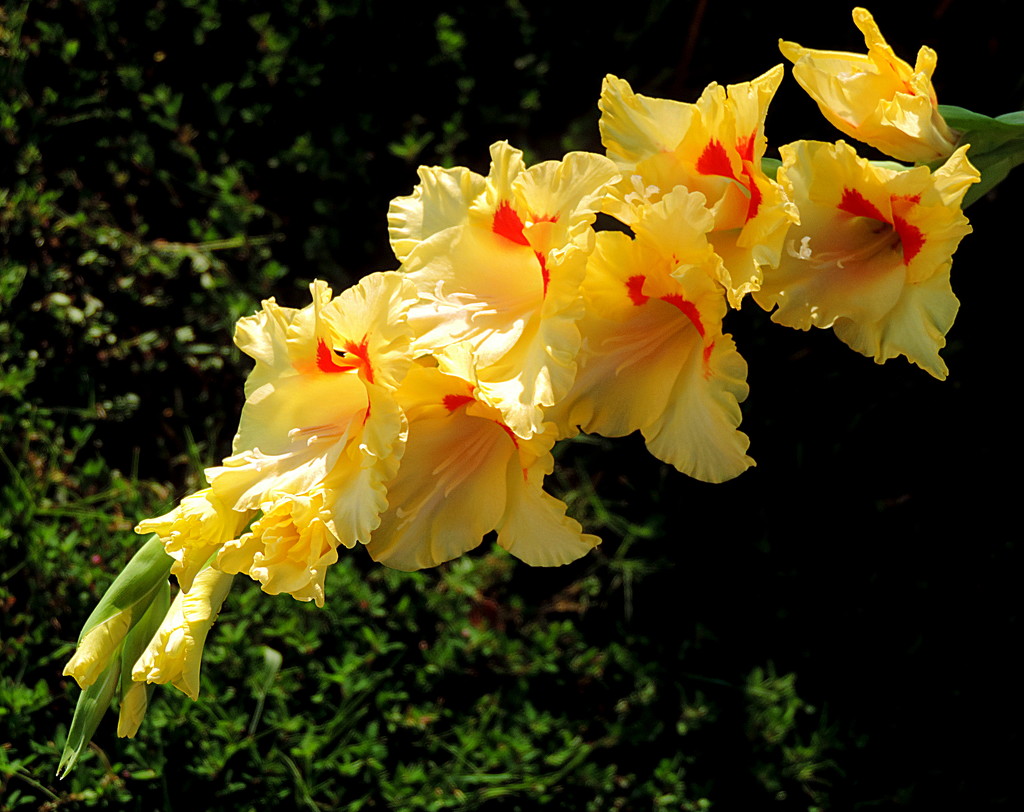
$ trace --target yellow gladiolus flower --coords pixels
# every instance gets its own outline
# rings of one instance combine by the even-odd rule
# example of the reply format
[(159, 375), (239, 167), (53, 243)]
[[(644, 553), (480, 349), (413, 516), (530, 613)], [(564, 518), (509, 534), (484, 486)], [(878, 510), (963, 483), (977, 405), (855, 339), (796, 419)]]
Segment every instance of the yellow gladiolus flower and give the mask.
[(184, 498), (176, 508), (163, 516), (142, 521), (134, 530), (139, 534), (154, 533), (161, 538), (166, 553), (174, 559), (171, 571), (177, 578), (182, 590), (189, 591), (195, 576), (226, 541), (233, 540), (252, 516), (252, 511), (235, 511), (230, 509), (219, 500), (211, 489), (207, 488)]
[[(489, 531), (496, 530), (498, 544), (531, 566), (560, 566), (584, 555), (601, 540), (581, 532), (580, 524), (565, 515), (566, 505), (543, 491), (543, 479), (552, 469), (553, 425), (529, 439), (517, 435), (504, 421), (501, 411), (481, 399), (476, 386), (467, 379), (447, 374), (436, 368), (423, 366), (412, 369), (397, 395), (409, 419), (408, 442), (397, 476), (388, 483), (389, 506), (366, 548), (375, 560), (397, 569), (409, 571), (440, 564), (478, 546)], [(466, 352), (462, 357), (467, 373), (472, 361)]]
[(932, 162), (951, 156), (958, 139), (940, 114), (931, 78), (936, 66), (937, 54), (925, 45), (920, 49), (914, 67), (897, 57), (882, 35), (871, 14), (861, 7), (853, 10), (853, 20), (864, 36), (868, 54), (858, 54), (807, 49), (795, 43), (780, 40), (780, 48), (784, 56), (792, 62), (794, 77), (818, 104), (824, 116), (844, 134), (870, 145), (899, 160), (922, 163)]
[(771, 320), (800, 329), (833, 327), (838, 337), (851, 347), (881, 363), (900, 354), (941, 380), (949, 370), (938, 355), (959, 306), (948, 281), (953, 254), (962, 238), (972, 230), (959, 205), (969, 186), (979, 180), (979, 173), (966, 159), (966, 146), (959, 149), (933, 174), (926, 166), (900, 171), (871, 164), (844, 143), (801, 142), (780, 148), (784, 161), (779, 177), (788, 186), (801, 214), (801, 223), (794, 227), (784, 260), (766, 278), (755, 299), (767, 311), (777, 306)]
[(216, 561), (217, 568), (229, 573), (244, 572), (261, 583), (264, 591), (270, 594), (288, 593), (298, 600), (313, 600), (321, 608), (324, 604), (324, 581), (327, 568), (338, 561), (337, 549), (339, 542), (333, 515), (329, 508), (335, 497), (322, 487), (305, 494), (275, 494), (273, 500), (261, 504), (262, 516), (253, 523), (251, 531), (224, 546)]
[(281, 307), (269, 299), (257, 315), (239, 320), (235, 343), (258, 362), (246, 385), (247, 397), (231, 457), (206, 473), (216, 496), (235, 510), (253, 510), (277, 503), (281, 495), (302, 496), (324, 486), (333, 490), (333, 501), (325, 508), (333, 515), (335, 535), (346, 547), (368, 539), (387, 503), (384, 482), (394, 475), (404, 440), (404, 418), (392, 394), (412, 362), (406, 313), (416, 293), (399, 273), (376, 273), (366, 278), (333, 299), (330, 290), (322, 281), (312, 284), (313, 304), (299, 311)]
[(746, 364), (729, 335), (722, 333), (722, 320), (727, 310), (725, 291), (715, 279), (720, 261), (706, 237), (715, 223), (702, 195), (679, 187), (645, 209), (634, 225), (636, 240), (618, 232), (599, 232), (597, 249), (588, 264), (584, 293), (588, 313), (580, 323), (586, 342), (576, 382), (563, 402), (549, 412), (550, 419), (559, 424), (562, 437), (574, 434), (577, 426), (584, 431), (616, 438), (640, 430), (652, 455), (703, 481), (720, 482), (740, 474), (754, 462), (745, 454), (750, 440), (737, 428), (741, 418), (739, 404), (747, 397)]
[(594, 247), (592, 225), (606, 186), (619, 176), (612, 162), (602, 156), (578, 152), (568, 154), (562, 161), (548, 161), (526, 169), (521, 152), (501, 141), (491, 147), (491, 168), (487, 179), (463, 169), (420, 168), (421, 182), (412, 195), (393, 200), (389, 214), (391, 242), (407, 278), (417, 287), (419, 298), (408, 317), (417, 337), (415, 345), (419, 355), (434, 354), (443, 369), (458, 374), (448, 348), (465, 345), (475, 353), (478, 384), (518, 436), (527, 437), (543, 431), (542, 407), (552, 405), (570, 388), (581, 338), (575, 323), (583, 313), (579, 295), (586, 257)]
[(707, 237), (722, 262), (715, 264), (716, 279), (725, 287), (731, 305), (738, 308), (744, 295), (759, 287), (762, 267), (773, 267), (779, 261), (788, 227), (797, 217), (778, 184), (764, 174), (760, 164), (766, 149), (764, 124), (767, 108), (784, 75), (781, 64), (751, 82), (724, 87), (711, 83), (695, 104), (648, 97), (633, 92), (628, 83), (611, 75), (605, 78), (600, 101), (602, 142), (625, 178), (616, 185), (605, 205), (606, 211), (631, 227), (642, 216), (643, 210), (679, 186), (702, 194), (714, 221)]
[(197, 575), (190, 590), (179, 592), (155, 635), (132, 669), (132, 676), (134, 681), (164, 684), (170, 683), (194, 700), (199, 696), (201, 659), (206, 638), (230, 589), (234, 576), (209, 567)]

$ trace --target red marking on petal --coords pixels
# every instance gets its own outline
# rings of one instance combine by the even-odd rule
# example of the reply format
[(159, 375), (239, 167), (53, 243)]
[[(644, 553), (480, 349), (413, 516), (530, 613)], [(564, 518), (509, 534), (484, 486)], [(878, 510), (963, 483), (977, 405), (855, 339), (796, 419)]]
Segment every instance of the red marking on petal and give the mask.
[(701, 320), (699, 311), (694, 303), (686, 300), (679, 294), (670, 294), (665, 296), (661, 297), (662, 300), (674, 306), (690, 319), (701, 337), (705, 335), (705, 330)]
[(883, 222), (889, 222), (887, 218), (869, 201), (857, 189), (844, 188), (843, 195), (838, 208), (842, 211), (855, 216), (866, 217)]
[(514, 445), (517, 450), (519, 449), (519, 439), (510, 428), (499, 420), (494, 420), (495, 423), (502, 428), (511, 439)]
[(695, 166), (699, 174), (735, 178), (730, 159), (723, 145), (717, 140), (712, 140), (703, 151)]
[(709, 377), (711, 371), (709, 366), (709, 362), (716, 342), (712, 342), (706, 345), (703, 350), (703, 362), (705, 369), (705, 377)]
[(357, 366), (365, 376), (368, 383), (374, 383), (374, 371), (369, 357), (368, 344), (368, 338), (365, 334), (358, 345), (351, 342), (346, 342), (345, 347), (346, 353), (359, 359)]
[(372, 403), (368, 401), (367, 406), (366, 411), (365, 411), (362, 423), (365, 426), (371, 415)]
[(898, 195), (890, 197), (893, 203), (904, 201), (912, 204), (916, 204), (920, 203), (920, 194), (914, 194), (912, 195)]
[[(495, 423), (502, 428), (511, 439), (516, 450), (519, 451), (519, 439), (509, 427), (499, 420), (494, 420)], [(523, 476), (524, 482), (528, 481), (528, 471), (526, 467), (521, 468)]]
[(495, 211), (492, 223), (492, 232), (520, 245), (529, 245), (523, 232), (524, 224), (515, 210), (510, 203), (503, 201)]
[(467, 395), (449, 394), (444, 397), (442, 402), (445, 408), (450, 412), (452, 412), (464, 405), (474, 402), (475, 398), (471, 395)]
[(353, 367), (336, 364), (331, 350), (323, 339), (319, 339), (317, 344), (316, 357), (316, 363), (319, 370), (325, 373), (335, 373), (347, 371)]
[(762, 194), (756, 182), (750, 169), (745, 169), (745, 174), (749, 182), (748, 188), (750, 195), (750, 200), (746, 217), (747, 222), (753, 219), (757, 214), (762, 201)]
[(634, 306), (640, 306), (644, 304), (648, 301), (649, 297), (641, 291), (646, 280), (645, 276), (641, 275), (635, 275), (628, 278), (626, 282), (627, 293)]
[(335, 360), (325, 341), (319, 339), (317, 349), (317, 366), (323, 372), (331, 373), (346, 372), (355, 370), (363, 374), (369, 383), (374, 383), (374, 371), (369, 357), (368, 338), (365, 334), (358, 344), (352, 341), (345, 342), (343, 350), (333, 350), (334, 355), (340, 356), (339, 360)]
[(736, 147), (738, 153), (741, 159), (745, 161), (754, 161), (754, 147), (756, 140), (756, 130), (746, 137), (742, 137), (737, 140)]
[(902, 247), (904, 265), (908, 265), (920, 251), (927, 240), (920, 229), (899, 216), (894, 216), (894, 228), (899, 236)]
[(543, 295), (546, 296), (550, 279), (550, 273), (546, 264), (546, 259), (543, 253), (534, 251), (535, 255), (540, 265), (543, 284)]

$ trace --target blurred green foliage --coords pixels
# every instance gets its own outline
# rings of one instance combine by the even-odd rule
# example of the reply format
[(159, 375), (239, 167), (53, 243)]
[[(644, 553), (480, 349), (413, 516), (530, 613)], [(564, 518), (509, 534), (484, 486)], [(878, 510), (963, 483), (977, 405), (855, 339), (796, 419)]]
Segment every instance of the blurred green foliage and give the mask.
[[(722, 487), (692, 482), (653, 462), (638, 442), (582, 439), (560, 450), (557, 484), (576, 516), (605, 542), (591, 557), (552, 572), (524, 568), (490, 546), (436, 571), (407, 575), (373, 567), (364, 555), (347, 556), (329, 573), (325, 610), (264, 594), (239, 579), (207, 646), (200, 702), (159, 690), (137, 740), (116, 740), (112, 717), (68, 781), (52, 779), (79, 689), (60, 673), (86, 615), (138, 544), (131, 526), (172, 506), (231, 446), (246, 368), (230, 341), (234, 321), (268, 296), (301, 307), (311, 278), (326, 278), (338, 292), (366, 272), (394, 266), (385, 231), (388, 200), (413, 188), (417, 163), (485, 167), (488, 144), (504, 137), (538, 161), (574, 148), (598, 149), (596, 98), (605, 72), (627, 76), (639, 91), (693, 100), (708, 81), (741, 82), (777, 63), (779, 35), (816, 47), (860, 47), (843, 5), (796, 15), (766, 4), (638, 3), (611, 19), (573, 4), (515, 0), (435, 4), (310, 0), (15, 0), (0, 9), (0, 629), (0, 809), (175, 809), (203, 798), (208, 809), (787, 809), (934, 808), (938, 800), (979, 808), (1015, 807), (1019, 722), (992, 734), (987, 719), (1020, 717), (1006, 658), (1020, 632), (1014, 599), (1020, 551), (998, 514), (1014, 502), (1007, 477), (989, 484), (983, 502), (968, 493), (1012, 452), (994, 420), (993, 382), (1003, 382), (1015, 313), (992, 297), (988, 269), (1004, 265), (1013, 193), (970, 210), (986, 253), (965, 243), (954, 267), (954, 287), (966, 304), (947, 352), (954, 375), (945, 387), (896, 362), (879, 369), (823, 333), (798, 336), (745, 311), (731, 329), (751, 367), (752, 397), (743, 410), (759, 468)], [(924, 41), (940, 51), (939, 97), (993, 115), (1020, 104), (1024, 86), (1015, 55), (992, 25), (1010, 6), (997, 0), (989, 16), (976, 4), (907, 3), (896, 21), (875, 10), (884, 32), (906, 58)], [(768, 123), (771, 144), (799, 136), (833, 138), (795, 88), (783, 87)]]

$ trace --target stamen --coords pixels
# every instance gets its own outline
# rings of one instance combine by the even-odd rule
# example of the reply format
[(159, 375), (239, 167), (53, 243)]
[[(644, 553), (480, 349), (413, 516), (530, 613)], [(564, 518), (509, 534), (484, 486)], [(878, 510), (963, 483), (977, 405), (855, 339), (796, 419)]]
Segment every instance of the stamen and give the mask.
[(810, 236), (804, 236), (801, 240), (799, 249), (795, 249), (795, 240), (789, 240), (786, 247), (787, 254), (794, 258), (804, 260), (809, 260), (812, 256), (812, 252), (809, 246)]
[(809, 249), (809, 237), (802, 237), (800, 249), (795, 249), (792, 239), (787, 246), (787, 254), (803, 261), (808, 261), (813, 269), (822, 270), (834, 267), (845, 270), (846, 263), (867, 261), (886, 250), (895, 251), (900, 247), (900, 234), (887, 223), (882, 222), (872, 229), (873, 238), (857, 242), (855, 246), (845, 251), (835, 251), (815, 253)]
[(627, 194), (624, 199), (627, 204), (639, 206), (648, 203), (656, 195), (660, 195), (661, 191), (659, 187), (655, 185), (644, 186), (642, 175), (636, 174), (631, 176), (630, 180), (633, 187), (634, 191)]

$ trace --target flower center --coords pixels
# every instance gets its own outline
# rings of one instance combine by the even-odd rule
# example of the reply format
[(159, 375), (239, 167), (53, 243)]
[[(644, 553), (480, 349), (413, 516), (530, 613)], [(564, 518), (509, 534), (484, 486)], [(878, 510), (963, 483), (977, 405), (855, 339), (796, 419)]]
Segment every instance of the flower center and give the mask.
[(886, 254), (898, 253), (902, 259), (902, 247), (899, 233), (888, 223), (873, 221), (870, 230), (858, 229), (858, 238), (844, 241), (846, 245), (836, 250), (815, 251), (811, 247), (811, 236), (802, 237), (798, 248), (794, 239), (789, 241), (786, 249), (789, 256), (809, 263), (814, 270), (843, 269), (850, 263), (864, 263), (876, 259), (884, 259)]

